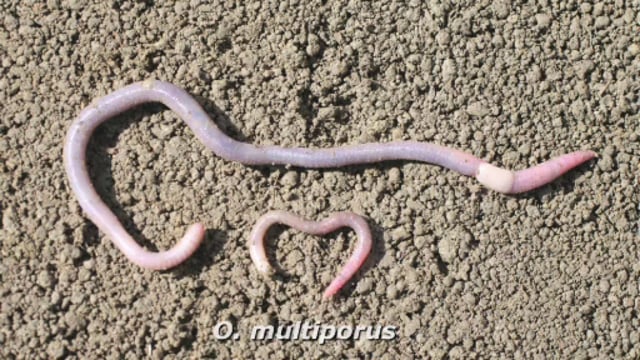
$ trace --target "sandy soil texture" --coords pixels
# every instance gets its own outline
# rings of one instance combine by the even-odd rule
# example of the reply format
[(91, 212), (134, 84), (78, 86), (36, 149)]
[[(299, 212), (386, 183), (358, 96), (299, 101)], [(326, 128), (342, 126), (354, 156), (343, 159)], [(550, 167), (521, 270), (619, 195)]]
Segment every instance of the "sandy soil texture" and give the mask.
[[(175, 3), (159, 1), (9, 0), (0, 5), (0, 358), (260, 358), (264, 359), (353, 357), (372, 358), (543, 358), (550, 353), (562, 358), (640, 358), (640, 207), (638, 178), (640, 173), (640, 2), (635, 1), (415, 1), (212, 1), (194, 0)], [(98, 128), (88, 151), (89, 167), (98, 191), (140, 243), (151, 249), (167, 249), (197, 220), (208, 227), (206, 240), (194, 257), (173, 271), (151, 272), (131, 264), (83, 214), (68, 186), (62, 163), (62, 145), (68, 125), (90, 101), (129, 83), (150, 78), (173, 82), (193, 94), (226, 133), (239, 140), (266, 145), (321, 147), (401, 139), (433, 142), (467, 151), (502, 166), (518, 170), (570, 151), (593, 149), (600, 157), (544, 188), (519, 196), (505, 196), (483, 189), (475, 180), (432, 165), (406, 161), (326, 170), (247, 166), (226, 161), (205, 149), (181, 120), (158, 104), (139, 107)], [(272, 278), (260, 277), (250, 261), (246, 241), (255, 220), (269, 209), (289, 210), (311, 219), (321, 219), (336, 211), (349, 210), (367, 217), (377, 243), (365, 268), (333, 302), (321, 301), (322, 292), (353, 249), (356, 236), (348, 230), (317, 238), (281, 226), (270, 232), (272, 259), (285, 273)], [(253, 326), (285, 326), (305, 321), (318, 327), (396, 326), (393, 340), (354, 338), (327, 340), (251, 340)], [(239, 338), (219, 339), (230, 323)]]

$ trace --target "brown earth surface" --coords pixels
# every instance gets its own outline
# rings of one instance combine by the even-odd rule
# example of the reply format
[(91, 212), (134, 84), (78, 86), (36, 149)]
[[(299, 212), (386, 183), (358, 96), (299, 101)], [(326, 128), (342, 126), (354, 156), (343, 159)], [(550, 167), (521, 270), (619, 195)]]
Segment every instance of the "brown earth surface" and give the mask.
[[(236, 1), (18, 1), (0, 3), (0, 358), (259, 358), (263, 359), (344, 357), (383, 358), (636, 358), (640, 357), (640, 208), (638, 179), (640, 171), (640, 3), (636, 1), (580, 2), (436, 1)], [(248, 166), (223, 160), (202, 146), (181, 120), (160, 105), (145, 105), (99, 127), (88, 150), (89, 166), (98, 191), (140, 243), (155, 250), (170, 248), (191, 222), (202, 221), (208, 228), (206, 240), (193, 258), (172, 271), (154, 272), (134, 266), (83, 214), (63, 172), (62, 149), (66, 131), (74, 117), (93, 100), (127, 84), (150, 78), (172, 81), (194, 95), (226, 133), (237, 139), (263, 145), (322, 147), (402, 139), (432, 142), (460, 149), (507, 168), (522, 169), (568, 151), (592, 149), (600, 156), (548, 186), (520, 196), (506, 196), (484, 189), (475, 180), (439, 167), (415, 162), (397, 162), (324, 170)], [(272, 278), (260, 277), (250, 260), (246, 242), (255, 219), (270, 209), (288, 210), (318, 220), (336, 211), (349, 210), (366, 216), (374, 232), (375, 248), (363, 271), (332, 301), (322, 301), (321, 293), (354, 247), (355, 235), (349, 230), (319, 238), (281, 227), (269, 233), (274, 260), (286, 273)], [(253, 326), (306, 322), (320, 326), (397, 326), (395, 339), (275, 340), (251, 340)], [(231, 324), (239, 339), (219, 340), (224, 324)]]

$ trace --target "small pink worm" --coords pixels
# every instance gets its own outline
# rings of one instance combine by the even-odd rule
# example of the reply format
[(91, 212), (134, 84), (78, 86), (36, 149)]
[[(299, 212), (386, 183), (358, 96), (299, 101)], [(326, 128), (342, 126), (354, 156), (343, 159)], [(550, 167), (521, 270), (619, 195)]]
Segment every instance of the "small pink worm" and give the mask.
[(64, 162), (71, 187), (87, 216), (112, 239), (114, 243), (133, 262), (143, 267), (153, 269), (166, 269), (177, 265), (189, 257), (198, 247), (204, 237), (204, 226), (198, 223), (191, 226), (182, 239), (175, 247), (165, 252), (154, 253), (146, 251), (135, 242), (118, 221), (93, 188), (85, 164), (86, 148), (90, 137), (97, 126), (109, 119), (133, 107), (150, 102), (161, 102), (179, 115), (187, 124), (202, 143), (218, 155), (226, 159), (249, 165), (269, 165), (282, 164), (310, 168), (326, 168), (391, 160), (412, 160), (436, 164), (468, 176), (475, 176), (480, 183), (496, 191), (509, 194), (525, 192), (547, 184), (568, 171), (596, 156), (593, 151), (578, 151), (557, 157), (532, 168), (514, 172), (496, 167), (474, 156), (458, 150), (434, 144), (411, 141), (363, 144), (324, 149), (286, 148), (274, 146), (256, 146), (234, 140), (221, 132), (198, 103), (184, 90), (170, 83), (154, 80), (147, 80), (124, 87), (94, 101), (81, 112), (68, 131), (64, 148)]
[(351, 212), (343, 212), (335, 213), (326, 219), (319, 222), (306, 220), (288, 212), (276, 210), (267, 213), (258, 219), (249, 238), (249, 248), (251, 258), (260, 273), (270, 275), (275, 272), (268, 261), (264, 245), (264, 238), (267, 231), (273, 224), (279, 223), (313, 235), (323, 235), (334, 231), (342, 227), (350, 227), (357, 233), (358, 242), (355, 250), (345, 265), (323, 294), (323, 298), (327, 299), (333, 296), (348, 282), (364, 263), (372, 248), (372, 239), (368, 223), (360, 216)]

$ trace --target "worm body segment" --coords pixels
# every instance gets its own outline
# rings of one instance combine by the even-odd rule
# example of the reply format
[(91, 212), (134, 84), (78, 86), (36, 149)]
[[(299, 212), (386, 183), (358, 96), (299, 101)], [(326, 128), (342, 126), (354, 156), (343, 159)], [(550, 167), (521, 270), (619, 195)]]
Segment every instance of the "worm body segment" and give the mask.
[(265, 234), (271, 226), (277, 223), (286, 225), (309, 234), (322, 235), (332, 232), (342, 227), (350, 227), (357, 233), (358, 241), (355, 250), (345, 265), (323, 294), (323, 298), (329, 298), (336, 294), (353, 276), (363, 264), (372, 249), (372, 239), (368, 223), (360, 216), (351, 212), (342, 212), (336, 213), (321, 221), (309, 221), (288, 212), (275, 210), (267, 213), (258, 219), (249, 238), (249, 250), (251, 258), (259, 272), (268, 275), (273, 274), (273, 269), (268, 261), (264, 245)]

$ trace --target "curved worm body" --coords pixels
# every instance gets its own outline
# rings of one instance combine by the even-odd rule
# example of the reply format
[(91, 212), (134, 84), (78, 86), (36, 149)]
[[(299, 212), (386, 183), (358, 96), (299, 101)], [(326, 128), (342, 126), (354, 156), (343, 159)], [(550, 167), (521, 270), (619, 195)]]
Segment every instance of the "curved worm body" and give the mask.
[(197, 249), (204, 235), (204, 227), (200, 224), (193, 225), (179, 243), (167, 252), (151, 253), (140, 247), (127, 233), (93, 188), (85, 164), (86, 149), (90, 136), (97, 126), (109, 119), (133, 107), (150, 102), (160, 102), (176, 112), (187, 124), (201, 142), (219, 156), (229, 160), (254, 165), (282, 164), (310, 168), (325, 168), (392, 160), (413, 160), (436, 164), (468, 176), (475, 176), (479, 182), (491, 189), (505, 193), (516, 193), (525, 192), (544, 185), (584, 162), (596, 156), (593, 151), (579, 151), (563, 155), (531, 168), (514, 172), (496, 167), (464, 152), (435, 144), (408, 141), (354, 145), (325, 149), (285, 148), (274, 146), (256, 146), (234, 140), (219, 130), (199, 104), (184, 90), (170, 83), (154, 80), (149, 80), (129, 85), (96, 100), (81, 112), (69, 129), (64, 148), (64, 161), (71, 187), (83, 209), (100, 230), (106, 233), (131, 261), (141, 266), (152, 269), (166, 269), (181, 263)]
[(344, 227), (351, 227), (356, 233), (358, 237), (358, 242), (355, 250), (345, 265), (323, 294), (323, 298), (330, 298), (334, 295), (352, 278), (362, 265), (371, 251), (372, 245), (372, 239), (368, 223), (360, 216), (351, 212), (341, 212), (333, 214), (328, 218), (319, 222), (306, 220), (290, 213), (283, 211), (270, 211), (258, 219), (249, 238), (249, 245), (250, 255), (259, 272), (270, 276), (274, 271), (268, 261), (264, 245), (265, 234), (270, 227), (275, 224), (284, 224), (303, 232), (315, 235), (323, 235)]

